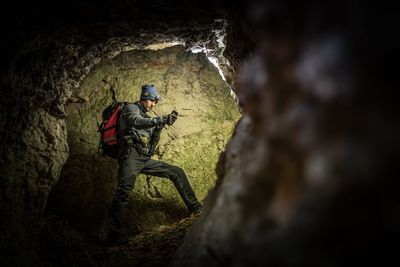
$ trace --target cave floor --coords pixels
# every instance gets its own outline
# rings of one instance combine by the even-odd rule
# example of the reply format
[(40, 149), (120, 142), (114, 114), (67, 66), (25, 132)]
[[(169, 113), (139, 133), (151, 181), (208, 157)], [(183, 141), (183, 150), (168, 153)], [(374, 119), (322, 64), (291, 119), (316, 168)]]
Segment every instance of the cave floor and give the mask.
[(46, 252), (46, 258), (50, 261), (48, 266), (107, 266), (111, 267), (116, 266), (147, 266), (151, 267), (162, 266), (167, 266), (172, 259), (178, 248), (182, 245), (186, 232), (191, 225), (197, 220), (200, 215), (192, 215), (175, 223), (167, 225), (162, 225), (150, 231), (140, 233), (135, 236), (129, 237), (129, 243), (124, 245), (111, 245), (106, 243), (103, 239), (90, 237), (68, 227), (57, 225), (52, 225), (52, 229), (47, 235), (44, 244)]

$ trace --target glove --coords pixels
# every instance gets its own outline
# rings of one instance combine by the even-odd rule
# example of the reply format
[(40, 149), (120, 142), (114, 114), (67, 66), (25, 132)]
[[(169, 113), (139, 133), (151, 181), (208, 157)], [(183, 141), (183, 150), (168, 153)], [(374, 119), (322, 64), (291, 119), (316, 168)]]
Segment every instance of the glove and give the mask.
[(160, 130), (167, 124), (168, 120), (167, 116), (161, 116), (157, 117), (154, 117), (156, 125), (156, 129)]
[(164, 127), (167, 123), (167, 125), (172, 125), (177, 119), (178, 112), (174, 111), (169, 114), (164, 116), (157, 117), (155, 118), (156, 120), (157, 127), (160, 129)]
[(177, 119), (177, 114), (174, 112), (171, 113), (166, 116), (167, 118), (167, 123), (168, 125), (172, 125)]

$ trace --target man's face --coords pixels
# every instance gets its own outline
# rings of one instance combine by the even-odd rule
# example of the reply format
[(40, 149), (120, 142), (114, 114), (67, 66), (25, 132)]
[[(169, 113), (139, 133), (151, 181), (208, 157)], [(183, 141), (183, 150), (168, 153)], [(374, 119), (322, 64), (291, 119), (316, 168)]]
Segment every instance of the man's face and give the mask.
[(143, 106), (146, 110), (147, 111), (151, 111), (156, 104), (156, 101), (148, 99), (144, 100), (141, 101), (141, 102)]

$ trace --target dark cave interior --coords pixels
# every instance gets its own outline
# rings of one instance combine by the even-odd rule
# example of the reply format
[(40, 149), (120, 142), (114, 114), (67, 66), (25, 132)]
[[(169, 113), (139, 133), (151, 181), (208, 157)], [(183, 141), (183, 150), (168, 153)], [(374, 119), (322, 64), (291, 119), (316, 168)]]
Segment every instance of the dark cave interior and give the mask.
[[(399, 183), (397, 178), (396, 152), (400, 147), (400, 130), (396, 97), (397, 32), (398, 18), (394, 4), (384, 1), (373, 3), (362, 1), (264, 1), (190, 0), (186, 1), (90, 0), (34, 1), (16, 0), (2, 8), (0, 22), (1, 41), (0, 142), (0, 266), (331, 266), (355, 264), (393, 265), (399, 261), (396, 252), (400, 234)], [(187, 216), (168, 184), (141, 179), (132, 195), (128, 218), (130, 225), (130, 244), (119, 247), (108, 246), (104, 241), (108, 207), (115, 181), (116, 162), (95, 157), (95, 116), (108, 99), (110, 85), (115, 86), (119, 98), (135, 100), (140, 84), (154, 82), (165, 96), (164, 103), (160, 102), (160, 112), (168, 112), (173, 106), (184, 112), (176, 127), (165, 132), (157, 157), (181, 164), (193, 179), (194, 188), (201, 196), (204, 208), (200, 215)]]

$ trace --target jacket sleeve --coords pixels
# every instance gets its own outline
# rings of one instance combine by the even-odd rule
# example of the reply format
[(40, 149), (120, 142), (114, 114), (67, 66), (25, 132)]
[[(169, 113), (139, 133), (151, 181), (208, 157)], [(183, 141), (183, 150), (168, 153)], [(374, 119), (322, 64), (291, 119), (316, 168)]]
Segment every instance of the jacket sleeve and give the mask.
[(128, 126), (140, 129), (153, 127), (159, 124), (159, 117), (147, 118), (142, 116), (141, 114), (138, 106), (133, 104), (129, 104), (123, 109), (122, 113), (122, 117), (123, 116)]

